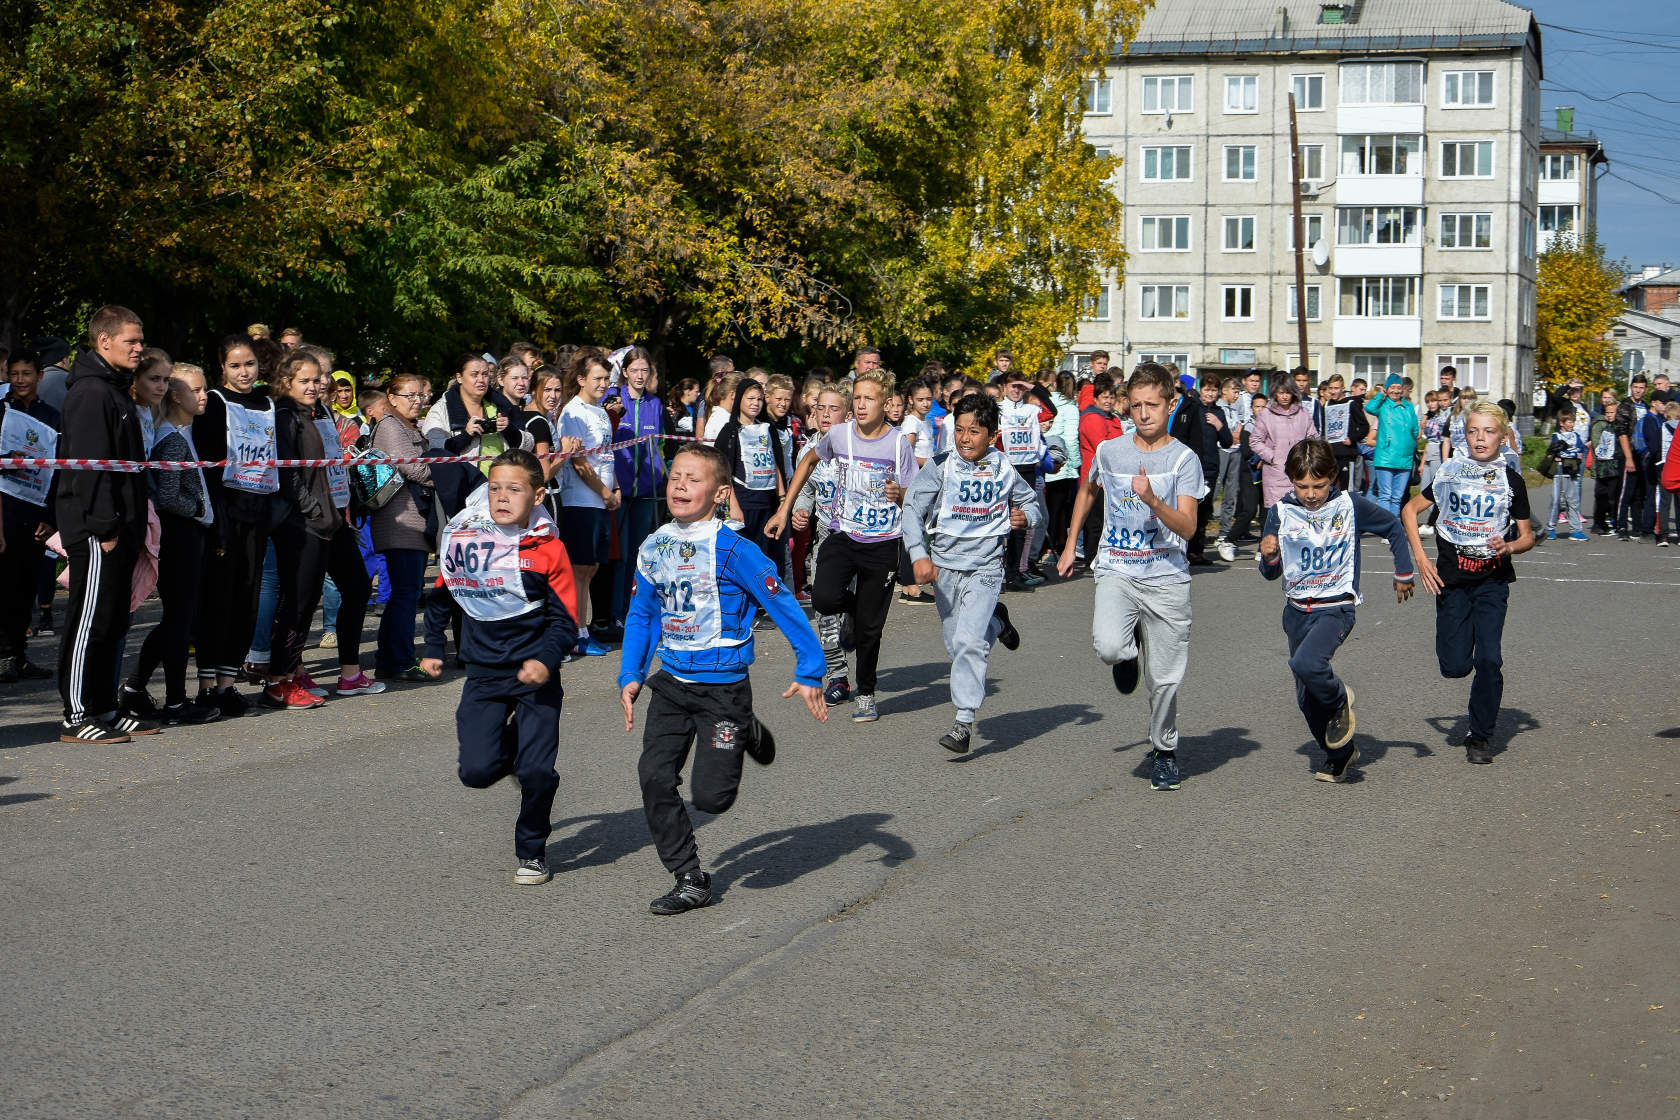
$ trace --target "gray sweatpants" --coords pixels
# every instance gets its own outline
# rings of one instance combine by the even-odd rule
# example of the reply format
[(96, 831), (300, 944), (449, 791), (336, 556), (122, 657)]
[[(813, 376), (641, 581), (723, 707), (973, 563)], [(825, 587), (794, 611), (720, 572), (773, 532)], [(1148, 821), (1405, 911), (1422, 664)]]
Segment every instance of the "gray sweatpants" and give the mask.
[(950, 690), (958, 721), (972, 724), (984, 699), (989, 652), (1002, 628), (994, 613), (1003, 584), (1003, 565), (994, 563), (979, 571), (959, 571), (939, 568), (935, 588), (935, 602), (942, 621), (944, 642), (952, 661), (950, 676)]
[(1098, 570), (1095, 576), (1096, 587), (1093, 626), (1093, 645), (1099, 657), (1108, 665), (1139, 656), (1142, 683), (1148, 690), (1150, 706), (1150, 739), (1154, 748), (1165, 752), (1177, 749), (1176, 695), (1186, 669), (1191, 619), (1190, 582), (1144, 583), (1110, 571)]

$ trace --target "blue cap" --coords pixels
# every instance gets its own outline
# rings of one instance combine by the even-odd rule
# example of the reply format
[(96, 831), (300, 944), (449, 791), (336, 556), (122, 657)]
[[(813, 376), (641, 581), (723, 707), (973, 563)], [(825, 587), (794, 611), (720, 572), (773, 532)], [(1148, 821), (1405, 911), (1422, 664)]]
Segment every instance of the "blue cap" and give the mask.
[(1179, 378), (1179, 383), (1181, 387), (1187, 391), (1192, 390), (1196, 388), (1196, 381), (1193, 375), (1189, 374), (1181, 374)]
[(1400, 374), (1390, 373), (1384, 381), (1384, 389), (1390, 387), (1403, 384), (1403, 379)]

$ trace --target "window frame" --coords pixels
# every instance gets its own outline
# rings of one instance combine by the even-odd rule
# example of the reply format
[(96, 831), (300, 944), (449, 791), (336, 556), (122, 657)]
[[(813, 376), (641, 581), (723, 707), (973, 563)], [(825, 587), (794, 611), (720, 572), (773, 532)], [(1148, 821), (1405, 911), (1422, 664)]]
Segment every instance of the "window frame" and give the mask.
[[(1537, 228), (1540, 233), (1548, 233), (1575, 232), (1579, 221), (1579, 206), (1572, 203), (1567, 204), (1540, 204), (1537, 208)], [(1569, 224), (1562, 226), (1555, 225), (1548, 227), (1546, 223), (1546, 217), (1547, 211), (1569, 211)]]
[[(1404, 377), (1406, 368), (1405, 356), (1402, 352), (1378, 352), (1350, 355), (1349, 364), (1354, 377), (1363, 378), (1375, 385), (1380, 379), (1374, 375), (1380, 373), (1380, 378), (1385, 379), (1390, 373), (1398, 373)], [(1374, 363), (1376, 359), (1383, 359), (1383, 367), (1381, 371), (1376, 370)], [(1366, 367), (1361, 370), (1360, 365), (1362, 359)]]
[[(1492, 226), (1493, 213), (1485, 211), (1443, 211), (1438, 214), (1437, 231), (1437, 246), (1445, 252), (1491, 251), (1493, 247)], [(1471, 245), (1462, 243), (1459, 227), (1464, 219), (1471, 219), (1472, 229)], [(1487, 231), (1487, 245), (1475, 244), (1477, 233), (1485, 221)], [(1454, 226), (1453, 237), (1455, 244), (1448, 245), (1445, 230), (1450, 219)]]
[[(1496, 141), (1491, 139), (1471, 140), (1455, 139), (1444, 139), (1439, 142), (1437, 170), (1437, 178), (1443, 180), (1493, 180), (1497, 175)], [(1465, 174), (1455, 172), (1449, 173), (1447, 167), (1447, 153), (1450, 148), (1454, 150), (1453, 162), (1455, 169), (1461, 164), (1460, 149), (1467, 146), (1476, 149), (1475, 163), (1479, 166), (1481, 149), (1485, 146), (1488, 156), (1488, 170), (1486, 174), (1477, 173)]]
[[(1305, 286), (1307, 293), (1307, 308), (1309, 313), (1306, 321), (1310, 323), (1322, 322), (1323, 314), (1322, 283), (1310, 283)], [(1296, 295), (1296, 285), (1291, 283), (1286, 285), (1286, 298), (1285, 302), (1286, 322), (1293, 323), (1298, 321), (1295, 313)], [(1312, 313), (1316, 304), (1317, 312)]]
[[(1539, 170), (1538, 179), (1542, 182), (1575, 182), (1579, 180), (1579, 167), (1581, 162), (1578, 152), (1558, 152), (1546, 153), (1542, 152), (1539, 158)], [(1569, 173), (1561, 175), (1550, 175), (1546, 172), (1551, 161), (1559, 161), (1560, 164), (1567, 163)]]
[[(1166, 145), (1140, 145), (1139, 171), (1141, 183), (1182, 183), (1195, 181), (1194, 174), (1195, 165), (1194, 144), (1168, 144)], [(1149, 176), (1149, 154), (1153, 152), (1158, 153), (1164, 151), (1185, 152), (1183, 163), (1188, 173), (1183, 177), (1162, 178)], [(1160, 160), (1157, 155), (1156, 166), (1159, 171)], [(1175, 170), (1178, 161), (1175, 156)]]
[[(1336, 208), (1337, 246), (1370, 247), (1414, 247), (1423, 245), (1423, 207), (1401, 205), (1397, 206), (1340, 206)], [(1380, 240), (1386, 218), (1393, 213), (1401, 213), (1400, 223), (1403, 235), (1405, 230), (1405, 215), (1411, 215), (1411, 240)], [(1352, 241), (1343, 239), (1344, 214), (1358, 212), (1361, 217), (1361, 229), (1369, 228), (1372, 236), (1369, 240)], [(1369, 224), (1363, 220), (1367, 215), (1370, 219)]]
[[(1459, 373), (1458, 383), (1462, 388), (1474, 388), (1480, 395), (1491, 391), (1491, 359), (1489, 354), (1456, 354), (1438, 353), (1435, 368), (1438, 370), (1448, 365), (1453, 366)], [(1477, 379), (1476, 372), (1479, 364), (1482, 376)]]
[[(1082, 94), (1082, 108), (1084, 116), (1113, 116), (1113, 78), (1109, 76), (1093, 76), (1085, 79)], [(1104, 107), (1097, 108), (1097, 93), (1099, 89), (1103, 92)]]
[(1098, 293), (1088, 301), (1083, 309), (1082, 320), (1088, 322), (1106, 322), (1112, 319), (1111, 286), (1105, 279), (1099, 286)]
[[(1304, 183), (1321, 184), (1326, 181), (1325, 166), (1325, 143), (1302, 143), (1298, 145), (1302, 172), (1300, 181)], [(1319, 175), (1311, 175), (1308, 166), (1307, 153), (1316, 149)]]
[[(1423, 106), (1427, 99), (1427, 70), (1422, 60), (1359, 60), (1340, 63), (1338, 69), (1338, 105), (1343, 106)], [(1415, 67), (1417, 72), (1417, 99), (1408, 101), (1394, 100), (1372, 100), (1368, 99), (1354, 100), (1348, 96), (1348, 75), (1358, 68), (1373, 70), (1379, 68), (1397, 71), (1399, 67)], [(1390, 82), (1396, 87), (1399, 82)]]
[[(1138, 252), (1157, 253), (1187, 253), (1193, 251), (1191, 220), (1191, 215), (1142, 215), (1140, 219)], [(1160, 244), (1159, 229), (1162, 222), (1182, 223), (1183, 244), (1164, 247)], [(1156, 246), (1152, 247), (1147, 244), (1148, 238), (1146, 231), (1152, 227), (1155, 231)]]
[[(1139, 309), (1139, 320), (1188, 322), (1192, 317), (1192, 289), (1190, 284), (1169, 283), (1145, 283), (1139, 285), (1140, 300)], [(1170, 293), (1170, 300), (1174, 311), (1178, 305), (1178, 293), (1181, 289), (1184, 294), (1183, 305), (1185, 310), (1183, 315), (1174, 314), (1164, 315), (1146, 313), (1145, 300), (1153, 293), (1157, 310), (1159, 306), (1159, 292), (1164, 289)]]
[[(1397, 179), (1402, 178), (1422, 178), (1425, 174), (1425, 159), (1427, 144), (1424, 135), (1419, 133), (1348, 133), (1338, 136), (1338, 173), (1340, 177)], [(1358, 144), (1357, 151), (1365, 153), (1362, 162), (1373, 167), (1380, 147), (1387, 146), (1392, 167), (1392, 156), (1402, 148), (1400, 141), (1413, 139), (1417, 142), (1415, 147), (1407, 146), (1403, 149), (1418, 160), (1416, 170), (1382, 172), (1373, 170), (1350, 170), (1345, 166), (1348, 156), (1347, 143), (1352, 140)], [(1377, 138), (1389, 142), (1383, 146), (1375, 145)]]
[[(1325, 214), (1321, 211), (1302, 211), (1302, 220), (1310, 234), (1314, 221), (1318, 226), (1318, 238), (1309, 237), (1303, 247), (1310, 250), (1317, 240), (1324, 236), (1324, 224)], [(1286, 252), (1293, 253), (1296, 249), (1295, 236), (1296, 228), (1292, 211), (1287, 217), (1286, 226), (1287, 233), (1286, 242)]]
[[(1194, 112), (1194, 74), (1174, 74), (1170, 75), (1143, 75), (1140, 93), (1140, 114), (1145, 115), (1190, 114)], [(1174, 106), (1163, 107), (1161, 95), (1162, 83), (1172, 83), (1174, 91)], [(1178, 94), (1181, 89), (1188, 89), (1187, 105), (1180, 105)], [(1149, 107), (1152, 86), (1154, 91), (1155, 108)]]
[[(1255, 284), (1221, 284), (1221, 322), (1254, 322), (1255, 300)], [(1230, 315), (1231, 297), (1236, 294), (1240, 305), (1244, 293), (1246, 292), (1247, 314)]]
[[(1258, 144), (1227, 144), (1222, 146), (1222, 159), (1221, 164), (1222, 182), (1258, 182)], [(1230, 173), (1232, 152), (1247, 153), (1246, 161), (1239, 153), (1238, 160), (1238, 172), (1246, 170), (1249, 174), (1232, 177)]]
[[(1489, 109), (1498, 107), (1497, 90), (1497, 71), (1489, 69), (1464, 69), (1442, 71), (1440, 108), (1444, 110)], [(1465, 77), (1470, 75), (1480, 76), (1485, 74), (1488, 79), (1489, 99), (1485, 101), (1473, 101), (1469, 102), (1462, 100)], [(1448, 86), (1451, 79), (1455, 79), (1461, 99), (1454, 101), (1448, 99)]]
[[(1492, 322), (1491, 284), (1440, 282), (1438, 286), (1436, 322)], [(1448, 290), (1452, 290), (1455, 313), (1464, 293), (1468, 289), (1470, 314), (1446, 314), (1443, 307)], [(1484, 310), (1482, 314), (1475, 314), (1477, 292), (1482, 295)]]
[[(1235, 215), (1223, 215), (1221, 219), (1221, 236), (1222, 253), (1252, 253), (1257, 251), (1257, 215), (1249, 214), (1239, 214)], [(1233, 248), (1230, 243), (1232, 224), (1237, 222), (1238, 240), (1241, 241), (1242, 223), (1247, 223), (1248, 247), (1244, 248), (1240, 246)]]
[[(1259, 111), (1259, 73), (1225, 75), (1224, 113), (1230, 115), (1256, 115)], [(1232, 94), (1233, 88), (1251, 93), (1252, 108), (1232, 107)]]
[(1296, 104), (1296, 112), (1320, 112), (1325, 111), (1324, 95), (1325, 75), (1324, 71), (1312, 72), (1290, 73), (1290, 92), (1295, 93), (1297, 81), (1302, 82), (1305, 89), (1310, 90), (1312, 81), (1316, 79), (1318, 86), (1318, 98), (1316, 104), (1303, 104), (1304, 98), (1297, 95)]
[[(1421, 318), (1421, 276), (1357, 276), (1338, 278), (1337, 295), (1337, 317), (1359, 319), (1406, 319)], [(1392, 302), (1392, 292), (1396, 286), (1403, 286), (1409, 310), (1397, 313), (1368, 314), (1357, 311), (1345, 312), (1341, 309), (1348, 293), (1347, 285), (1358, 285), (1356, 296), (1360, 302), (1366, 302), (1374, 284), (1379, 304), (1387, 308)]]

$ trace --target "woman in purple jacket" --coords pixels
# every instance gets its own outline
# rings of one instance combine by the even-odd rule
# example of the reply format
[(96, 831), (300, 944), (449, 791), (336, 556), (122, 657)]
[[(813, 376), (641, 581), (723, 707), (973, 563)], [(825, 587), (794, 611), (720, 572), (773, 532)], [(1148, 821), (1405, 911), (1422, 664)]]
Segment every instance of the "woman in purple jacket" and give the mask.
[(1302, 407), (1291, 378), (1281, 377), (1273, 387), (1270, 400), (1265, 408), (1255, 411), (1250, 440), (1251, 449), (1261, 463), (1263, 502), (1267, 511), (1293, 488), (1283, 467), (1291, 449), (1303, 439), (1318, 437), (1310, 411)]
[[(613, 612), (616, 628), (621, 631), (627, 616), (636, 561), (642, 542), (650, 535), (657, 522), (658, 504), (664, 489), (665, 466), (664, 449), (657, 437), (616, 450), (616, 477), (622, 490), (623, 502), (616, 515), (620, 541), (620, 568), (614, 585)], [(651, 352), (639, 347), (632, 347), (623, 355), (622, 380), (616, 395), (622, 406), (616, 422), (614, 442), (624, 443), (644, 437), (664, 434), (665, 406), (651, 386), (655, 374)]]

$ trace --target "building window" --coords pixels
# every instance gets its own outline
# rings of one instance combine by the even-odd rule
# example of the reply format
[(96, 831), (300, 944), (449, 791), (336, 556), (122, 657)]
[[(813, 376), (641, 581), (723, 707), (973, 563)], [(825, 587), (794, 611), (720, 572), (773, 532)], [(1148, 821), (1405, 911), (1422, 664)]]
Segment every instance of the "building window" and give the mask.
[(1181, 372), (1188, 371), (1190, 365), (1189, 360), (1189, 354), (1184, 352), (1143, 352), (1138, 355), (1138, 363), (1152, 362), (1165, 366), (1169, 365), (1176, 366)]
[(1414, 245), (1422, 243), (1419, 228), (1421, 212), (1420, 208), (1404, 207), (1344, 208), (1337, 209), (1338, 245)]
[(1439, 243), (1442, 249), (1490, 249), (1492, 213), (1441, 213)]
[(1532, 262), (1537, 258), (1536, 246), (1536, 229), (1535, 220), (1531, 215), (1524, 213), (1521, 219), (1521, 248), (1523, 259)]
[(1106, 77), (1087, 79), (1084, 84), (1083, 108), (1085, 115), (1108, 115), (1112, 113), (1112, 80)]
[(1228, 75), (1225, 80), (1225, 112), (1230, 113), (1256, 113), (1258, 109), (1258, 77), (1254, 75)]
[(1382, 135), (1360, 136), (1349, 135), (1341, 138), (1341, 175), (1391, 176), (1422, 175), (1422, 137), (1417, 135)]
[(1228, 252), (1250, 252), (1255, 250), (1255, 217), (1251, 216), (1224, 217), (1223, 224), (1223, 249)]
[(1226, 145), (1224, 149), (1224, 181), (1255, 181), (1257, 177), (1256, 166), (1256, 147), (1252, 145)]
[(1319, 111), (1323, 109), (1324, 74), (1297, 74), (1291, 76), (1291, 90), (1294, 96), (1297, 111)]
[(1342, 105), (1422, 105), (1424, 90), (1422, 62), (1365, 62), (1343, 64), (1340, 69), (1341, 89), (1340, 101)]
[(1443, 320), (1490, 320), (1490, 287), (1486, 285), (1442, 284), (1439, 287), (1440, 299), (1438, 319)]
[(1142, 112), (1146, 114), (1167, 113), (1188, 113), (1193, 111), (1193, 77), (1188, 75), (1164, 77), (1143, 77), (1142, 82)]
[(1442, 107), (1447, 108), (1487, 107), (1494, 105), (1494, 71), (1448, 71), (1443, 76)]
[(1444, 179), (1453, 178), (1493, 178), (1493, 141), (1484, 141), (1444, 141), (1441, 146), (1440, 177)]
[(1416, 277), (1365, 277), (1361, 278), (1345, 278), (1340, 281), (1340, 298), (1339, 315), (1344, 317), (1367, 318), (1417, 317), (1420, 279)]
[(1540, 155), (1539, 178), (1544, 181), (1569, 181), (1576, 179), (1577, 169), (1577, 158), (1575, 154), (1551, 153)]
[[(1306, 285), (1306, 298), (1307, 320), (1311, 322), (1321, 321), (1321, 285)], [(1297, 290), (1295, 285), (1289, 285), (1287, 289), (1287, 322), (1297, 322)]]
[(1543, 232), (1562, 232), (1571, 230), (1575, 227), (1576, 207), (1572, 205), (1541, 205), (1539, 209), (1539, 229)]
[(1321, 182), (1325, 179), (1324, 164), (1324, 144), (1302, 144), (1299, 148), (1299, 163), (1301, 180), (1306, 183)]
[(1304, 364), (1299, 354), (1290, 352), (1286, 354), (1285, 370), (1291, 370), (1304, 366), (1310, 371), (1315, 372), (1323, 368), (1322, 363), (1322, 355), (1319, 351), (1309, 355), (1309, 360)]
[(1391, 374), (1405, 376), (1406, 368), (1404, 354), (1356, 354), (1352, 356), (1352, 370), (1355, 377), (1362, 378), (1375, 385), (1379, 384)]
[(1140, 319), (1188, 319), (1190, 315), (1190, 285), (1158, 285), (1146, 284), (1141, 286)]
[(1240, 321), (1253, 319), (1254, 286), (1250, 285), (1225, 285), (1222, 289), (1222, 319), (1229, 321), (1233, 320)]
[(1097, 293), (1086, 300), (1084, 311), (1084, 318), (1089, 321), (1107, 321), (1110, 317), (1110, 286), (1105, 282), (1100, 287)]
[[(1323, 238), (1324, 218), (1321, 214), (1304, 213), (1302, 217), (1302, 223), (1305, 227), (1306, 235), (1304, 242), (1305, 247), (1310, 248)], [(1294, 236), (1295, 226), (1292, 217), (1288, 224), (1288, 250), (1293, 251), (1298, 247)]]
[(1142, 217), (1141, 222), (1142, 251), (1187, 251), (1191, 248), (1190, 237), (1190, 218), (1186, 216), (1168, 216), (1164, 217)]
[(1254, 348), (1220, 348), (1219, 353), (1220, 364), (1233, 365), (1254, 365), (1258, 354)]
[(1437, 354), (1437, 369), (1452, 366), (1457, 372), (1457, 385), (1461, 388), (1474, 388), (1479, 393), (1489, 392), (1491, 388), (1489, 377), (1489, 359), (1487, 355), (1467, 355)]
[(1188, 146), (1172, 146), (1142, 148), (1142, 182), (1171, 181), (1189, 181), (1192, 177), (1192, 149)]

